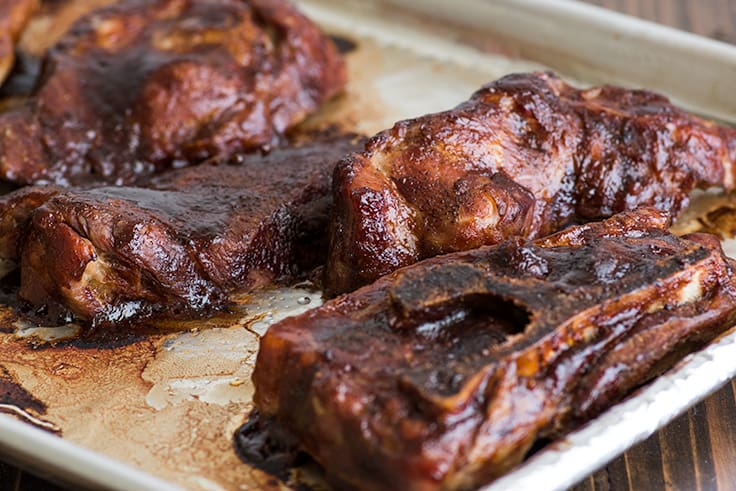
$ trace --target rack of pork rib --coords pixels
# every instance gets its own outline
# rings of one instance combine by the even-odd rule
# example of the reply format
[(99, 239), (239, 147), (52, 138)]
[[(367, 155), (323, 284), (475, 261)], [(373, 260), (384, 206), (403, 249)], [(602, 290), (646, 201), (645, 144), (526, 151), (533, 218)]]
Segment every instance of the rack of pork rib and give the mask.
[[(681, 111), (656, 93), (605, 86), (580, 91), (549, 73), (516, 74), (488, 84), (455, 109), (401, 122), (368, 140), (353, 135), (283, 136), (345, 86), (345, 66), (331, 40), (283, 0), (122, 0), (84, 15), (46, 52), (33, 87), (0, 104), (0, 177), (23, 187), (0, 198), (0, 266), (8, 281), (19, 277), (19, 301), (50, 322), (72, 319), (96, 329), (132, 329), (145, 318), (194, 318), (227, 308), (232, 294), (320, 276), (329, 295), (342, 294), (322, 306), (273, 326), (263, 338), (254, 375), (256, 405), (263, 416), (289, 432), (322, 467), (334, 485), (363, 489), (467, 489), (490, 481), (520, 462), (537, 440), (553, 438), (589, 419), (735, 322), (734, 262), (724, 256), (716, 237), (704, 234), (676, 237), (667, 231), (670, 220), (684, 208), (694, 187), (734, 187), (736, 132)], [(13, 47), (34, 11), (52, 8), (47, 2), (17, 2), (10, 8), (0, 1), (0, 80), (16, 88)]]

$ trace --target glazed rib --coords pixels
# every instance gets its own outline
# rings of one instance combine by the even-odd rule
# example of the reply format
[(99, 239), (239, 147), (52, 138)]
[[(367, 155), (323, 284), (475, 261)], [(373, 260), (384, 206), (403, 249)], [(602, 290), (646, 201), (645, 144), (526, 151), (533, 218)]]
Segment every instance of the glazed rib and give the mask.
[(334, 480), (362, 490), (439, 490), (468, 489), (487, 482), (521, 462), (535, 440), (557, 436), (593, 416), (681, 358), (689, 350), (715, 337), (736, 320), (736, 289), (733, 283), (734, 263), (723, 255), (716, 237), (702, 233), (680, 238), (666, 232), (667, 217), (652, 208), (565, 230), (537, 241), (510, 239), (498, 245), (433, 258), (399, 270), (363, 288), (272, 326), (262, 339), (254, 374), (256, 408), (296, 437), (302, 448), (316, 459)]
[(230, 293), (273, 282), (290, 282), (326, 261), (327, 227), (332, 202), (329, 194), (332, 168), (340, 157), (358, 148), (351, 135), (273, 152), (266, 156), (249, 155), (236, 165), (203, 165), (172, 171), (153, 178), (145, 187), (102, 187), (86, 189), (65, 189), (57, 187), (27, 187), (0, 199), (0, 258), (6, 267), (19, 264), (21, 281), (19, 297), (39, 309), (45, 309), (53, 316), (70, 312), (78, 319), (103, 327), (119, 321), (149, 317), (191, 317), (226, 304)]
[(336, 171), (334, 186), (337, 214), (332, 230), (330, 261), (326, 276), (327, 289), (334, 293), (349, 291), (400, 267), (434, 255), (492, 244), (511, 236), (539, 237), (574, 223), (580, 223), (649, 205), (675, 215), (685, 207), (692, 188), (718, 186), (733, 190), (736, 155), (736, 131), (695, 117), (673, 106), (665, 97), (645, 91), (606, 86), (585, 90), (575, 89), (548, 72), (510, 75), (480, 89), (466, 102), (452, 110), (401, 122), (371, 139), (363, 150), (342, 161)]
[(130, 183), (138, 176), (166, 168), (268, 147), (283, 133), (341, 90), (345, 82), (344, 65), (332, 42), (285, 0), (124, 0), (84, 16), (47, 52), (37, 89), (25, 103), (0, 114), (0, 177), (23, 185), (40, 181), (65, 184), (99, 180), (117, 184)]

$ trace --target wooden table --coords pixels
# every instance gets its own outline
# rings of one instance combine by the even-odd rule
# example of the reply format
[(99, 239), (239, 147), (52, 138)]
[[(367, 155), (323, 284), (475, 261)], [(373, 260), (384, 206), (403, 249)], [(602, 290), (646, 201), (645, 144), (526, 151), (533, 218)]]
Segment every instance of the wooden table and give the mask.
[[(640, 490), (653, 491), (665, 489), (708, 491), (712, 490), (727, 491), (736, 490), (736, 379), (645, 441), (634, 447), (575, 487), (574, 491), (593, 490)], [(736, 45), (736, 0), (585, 0), (591, 3), (731, 43)]]
[[(664, 429), (630, 450), (573, 488), (576, 491), (601, 490), (605, 491), (634, 490), (653, 491), (667, 489), (708, 491), (712, 490), (727, 491), (736, 490), (736, 381), (732, 381), (719, 391), (681, 416)], [(591, 3), (731, 43), (736, 44), (736, 0), (584, 0)], [(61, 491), (59, 486), (0, 462), (0, 491)], [(734, 80), (734, 93), (736, 98), (736, 80)]]
[[(732, 381), (719, 391), (681, 416), (661, 431), (628, 451), (575, 487), (575, 491), (590, 490), (654, 490), (667, 489), (690, 490), (736, 490), (736, 381)], [(736, 44), (736, 0), (585, 0), (591, 3), (731, 43)]]

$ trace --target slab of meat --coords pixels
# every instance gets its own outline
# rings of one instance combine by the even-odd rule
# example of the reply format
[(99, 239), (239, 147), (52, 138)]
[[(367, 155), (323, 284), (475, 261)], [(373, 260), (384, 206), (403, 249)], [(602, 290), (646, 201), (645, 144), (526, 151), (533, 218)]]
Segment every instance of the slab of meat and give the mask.
[(349, 291), (400, 267), (434, 255), (496, 243), (510, 236), (539, 237), (574, 223), (580, 223), (643, 206), (654, 206), (675, 215), (685, 206), (692, 188), (718, 186), (733, 190), (736, 155), (736, 131), (693, 116), (671, 105), (665, 97), (645, 91), (606, 86), (585, 90), (575, 89), (549, 73), (509, 75), (478, 90), (471, 99), (452, 110), (401, 122), (371, 139), (364, 150), (340, 162), (334, 180), (337, 217), (332, 229), (331, 252), (326, 278), (327, 288), (334, 293)]
[(21, 281), (19, 298), (48, 311), (53, 318), (68, 311), (78, 318), (100, 326), (120, 321), (157, 315), (169, 317), (192, 316), (204, 310), (223, 305), (233, 291), (244, 291), (264, 283), (292, 281), (326, 260), (327, 228), (332, 201), (330, 196), (331, 174), (335, 162), (358, 147), (351, 135), (287, 149), (275, 150), (266, 156), (249, 155), (236, 165), (203, 165), (172, 171), (156, 176), (144, 187), (102, 187), (87, 189), (66, 189), (54, 186), (25, 188), (0, 198), (0, 256), (6, 271), (19, 264)]
[(0, 0), (0, 86), (2, 84), (12, 69), (15, 59), (15, 44), (31, 14), (38, 8), (39, 0)]
[(285, 0), (123, 0), (112, 6), (98, 9), (80, 19), (46, 54), (37, 88), (26, 102), (0, 114), (0, 178), (23, 184), (43, 181), (67, 184), (93, 179), (119, 184), (131, 182), (137, 175), (269, 146), (283, 132), (305, 118), (317, 106), (340, 91), (345, 82), (345, 67), (333, 43)]
[(254, 375), (255, 403), (259, 411), (290, 432), (335, 479), (365, 490), (430, 490), (467, 489), (491, 480), (519, 463), (538, 438), (554, 438), (621, 399), (627, 393), (736, 321), (735, 263), (724, 256), (714, 235), (695, 234), (680, 239), (666, 231), (667, 216), (651, 208), (617, 215), (605, 221), (571, 228), (536, 241), (514, 238), (493, 246), (433, 258), (397, 271), (365, 287), (272, 326), (261, 341)]

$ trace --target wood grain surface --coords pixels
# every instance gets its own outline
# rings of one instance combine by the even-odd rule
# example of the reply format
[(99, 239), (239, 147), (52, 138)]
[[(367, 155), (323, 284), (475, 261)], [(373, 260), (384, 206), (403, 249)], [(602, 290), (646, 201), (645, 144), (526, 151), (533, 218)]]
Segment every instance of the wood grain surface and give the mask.
[(732, 0), (584, 0), (585, 2), (674, 27), (730, 43), (736, 44), (736, 1)]
[[(732, 382), (685, 413), (659, 432), (631, 449), (573, 488), (574, 491), (614, 491), (643, 490), (647, 491), (668, 490), (729, 491), (736, 490), (736, 380)], [(736, 0), (585, 0), (589, 3), (693, 32), (736, 45)]]
[[(692, 408), (661, 431), (631, 449), (573, 488), (574, 491), (618, 491), (635, 490), (654, 491), (668, 489), (678, 490), (725, 491), (736, 490), (736, 380)], [(736, 0), (585, 0), (590, 3), (672, 26), (731, 43), (736, 44)], [(0, 491), (55, 491), (63, 488), (4, 463), (0, 462)]]

